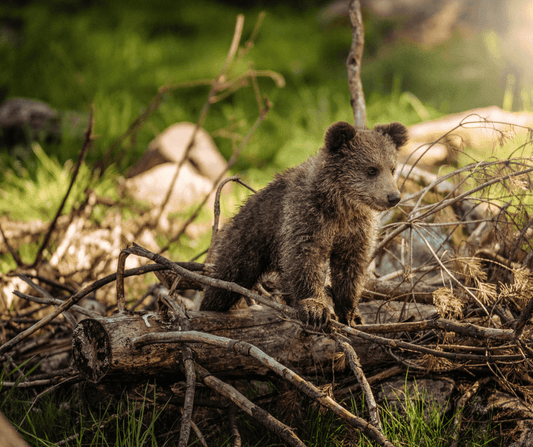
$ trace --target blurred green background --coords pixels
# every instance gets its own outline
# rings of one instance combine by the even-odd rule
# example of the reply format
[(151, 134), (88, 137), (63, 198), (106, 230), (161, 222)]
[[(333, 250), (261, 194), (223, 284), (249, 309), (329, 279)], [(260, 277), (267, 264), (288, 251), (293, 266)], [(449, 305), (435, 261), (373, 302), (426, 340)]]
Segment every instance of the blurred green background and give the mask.
[[(69, 0), (20, 2), (6, 0), (0, 6), (0, 102), (17, 96), (43, 101), (66, 116), (70, 113), (87, 118), (90, 107), (94, 103), (96, 138), (86, 159), (90, 168), (103, 160), (111, 175), (123, 175), (142, 155), (153, 138), (171, 124), (181, 121), (196, 121), (209, 92), (207, 85), (177, 89), (165, 95), (159, 108), (142, 127), (137, 136), (110, 150), (112, 144), (147, 107), (161, 86), (215, 77), (223, 65), (232, 38), (237, 14), (242, 13), (246, 16), (242, 42), (249, 39), (260, 11), (267, 12), (254, 46), (230, 74), (236, 75), (247, 70), (251, 62), (256, 70), (272, 70), (282, 75), (286, 83), (281, 89), (268, 76), (257, 79), (261, 90), (274, 105), (245, 149), (234, 169), (264, 184), (277, 171), (301, 161), (320, 147), (326, 126), (337, 120), (352, 120), (345, 64), (352, 37), (348, 16), (331, 13), (331, 3), (323, 1), (267, 2), (164, 1), (116, 0), (112, 2)], [(445, 37), (429, 43), (416, 39), (417, 29), (432, 22), (413, 23), (412, 14), (381, 16), (364, 7), (365, 47), (362, 75), (367, 104), (368, 124), (398, 120), (408, 125), (449, 113), (490, 105), (517, 110), (529, 109), (530, 91), (505, 59), (501, 29), (490, 24), (470, 25), (464, 11), (457, 18), (467, 22), (467, 26), (450, 27)], [(245, 135), (259, 113), (253, 89), (250, 84), (212, 106), (205, 125), (226, 158), (232, 154), (232, 141), (219, 135), (224, 128)], [(42, 163), (27, 143), (26, 147), (1, 147), (1, 179), (5, 186), (16, 178), (35, 180)], [(82, 145), (81, 132), (64, 132), (60, 141), (41, 141), (45, 154), (60, 166), (77, 157)], [(437, 14), (448, 3), (444, 1), (426, 2)], [(475, 3), (470, 2), (469, 13), (482, 12)], [(498, 10), (493, 23), (501, 23)]]

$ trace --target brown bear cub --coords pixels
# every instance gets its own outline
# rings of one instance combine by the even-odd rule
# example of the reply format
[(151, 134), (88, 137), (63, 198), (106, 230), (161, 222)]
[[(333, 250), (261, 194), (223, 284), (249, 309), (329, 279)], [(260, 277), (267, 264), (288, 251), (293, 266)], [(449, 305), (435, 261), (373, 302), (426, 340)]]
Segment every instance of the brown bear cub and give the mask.
[[(327, 128), (324, 145), (317, 155), (277, 176), (269, 185), (249, 198), (238, 214), (223, 228), (214, 246), (214, 277), (251, 289), (264, 272), (277, 271), (281, 273), (283, 292), (289, 305), (296, 309), (300, 318), (305, 324), (320, 327), (327, 323), (331, 316), (327, 306), (327, 293), (331, 294), (336, 315), (340, 322), (351, 326), (363, 323), (357, 307), (366, 279), (366, 271), (377, 232), (378, 212), (397, 206), (401, 196), (393, 176), (397, 165), (397, 151), (407, 140), (407, 129), (400, 123), (377, 125), (372, 129), (356, 128), (345, 122), (338, 122)], [(206, 287), (201, 310), (228, 311), (240, 298), (239, 294), (212, 287)], [(325, 287), (329, 265), (332, 288)]]

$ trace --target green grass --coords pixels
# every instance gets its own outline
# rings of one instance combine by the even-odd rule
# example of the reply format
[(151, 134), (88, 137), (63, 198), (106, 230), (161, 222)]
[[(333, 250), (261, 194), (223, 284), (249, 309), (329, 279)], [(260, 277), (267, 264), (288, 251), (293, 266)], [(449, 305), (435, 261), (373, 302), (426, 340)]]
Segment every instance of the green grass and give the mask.
[[(401, 399), (397, 396), (393, 401), (385, 401), (380, 407), (380, 412), (385, 437), (395, 445), (414, 447), (422, 446), (443, 447), (449, 446), (454, 436), (453, 421), (455, 414), (448, 416), (442, 406), (434, 402), (427, 390), (420, 391), (415, 384), (411, 392), (406, 384), (404, 390), (405, 398)], [(494, 427), (490, 421), (485, 421), (486, 425), (481, 424), (469, 428), (467, 437), (461, 436), (461, 440), (465, 441), (462, 445), (470, 447), (502, 445), (491, 433)], [(362, 434), (359, 439), (359, 446), (364, 447), (374, 445)], [(357, 415), (357, 405), (353, 403), (354, 410)]]
[[(261, 9), (250, 7), (244, 10), (207, 0), (168, 3), (161, 0), (150, 4), (137, 0), (126, 4), (119, 1), (106, 4), (56, 1), (42, 2), (34, 0), (24, 8), (0, 5), (0, 19), (14, 26), (16, 39), (0, 39), (0, 56), (4, 62), (0, 77), (0, 100), (20, 96), (42, 100), (63, 113), (75, 111), (87, 114), (91, 103), (95, 107), (94, 141), (86, 158), (89, 168), (101, 161), (114, 167), (103, 178), (101, 188), (112, 194), (111, 184), (139, 159), (154, 136), (176, 121), (196, 121), (209, 91), (209, 86), (181, 88), (166, 94), (159, 108), (142, 127), (134, 139), (128, 139), (113, 151), (108, 150), (113, 143), (146, 108), (161, 86), (215, 77), (225, 60), (233, 32), (236, 14), (243, 12), (246, 16), (242, 42), (249, 38)], [(301, 162), (321, 147), (325, 128), (336, 120), (352, 120), (346, 76), (345, 61), (352, 37), (348, 26), (326, 26), (317, 19), (319, 8), (309, 7), (302, 11), (278, 4), (268, 10), (254, 46), (230, 74), (245, 72), (250, 62), (257, 69), (277, 71), (285, 78), (286, 86), (280, 89), (270, 78), (258, 78), (261, 91), (269, 96), (274, 105), (242, 154), (233, 171), (241, 173), (246, 181), (262, 187), (279, 171)], [(366, 43), (362, 77), (366, 95), (369, 125), (395, 120), (410, 124), (439, 116), (443, 113), (492, 104), (512, 106), (514, 91), (505, 80), (504, 66), (498, 61), (499, 41), (492, 33), (461, 39), (457, 36), (449, 42), (431, 49), (386, 41), (386, 34), (396, 26), (394, 22), (381, 20), (365, 12)], [(82, 144), (80, 131), (56, 143), (40, 141), (43, 151), (34, 151), (31, 146), (8, 149), (0, 157), (2, 192), (0, 199), (0, 213), (27, 220), (51, 218), (69, 176), (72, 160), (76, 160)], [(259, 112), (252, 87), (248, 85), (212, 107), (204, 127), (212, 133), (235, 124), (237, 132), (244, 136)], [(232, 153), (231, 141), (219, 136), (214, 139), (226, 158)], [(523, 105), (529, 104), (527, 92), (522, 92)], [(58, 163), (51, 168), (49, 160)]]
[[(255, 7), (244, 10), (205, 0), (194, 2), (138, 2), (86, 6), (77, 2), (31, 2), (23, 9), (0, 6), (0, 18), (22, 24), (23, 43), (15, 46), (0, 40), (0, 55), (5, 62), (0, 77), (0, 99), (19, 96), (41, 99), (60, 111), (75, 110), (88, 111), (90, 103), (95, 105), (95, 133), (99, 136), (87, 158), (90, 163), (105, 158), (116, 162), (123, 171), (139, 157), (154, 136), (176, 121), (195, 121), (210, 89), (206, 86), (180, 89), (166, 96), (162, 105), (140, 132), (134, 143), (127, 142), (122, 151), (108, 153), (109, 146), (147, 106), (159, 87), (164, 85), (214, 77), (222, 67), (232, 36), (236, 14), (246, 13), (243, 41), (249, 37), (259, 12)], [(248, 147), (237, 168), (264, 167), (274, 162), (277, 167), (286, 167), (282, 152), (293, 146), (318, 148), (327, 125), (338, 119), (351, 120), (345, 62), (352, 35), (348, 27), (326, 27), (317, 20), (318, 9), (312, 7), (302, 12), (278, 5), (268, 11), (254, 47), (234, 72), (243, 72), (251, 61), (256, 69), (269, 69), (281, 73), (287, 82), (285, 88), (277, 88), (271, 78), (259, 79), (259, 85), (274, 103), (274, 107)], [(446, 112), (492, 104), (502, 104), (505, 86), (499, 84), (503, 67), (487, 66), (488, 45), (483, 39), (455, 40), (448, 44), (428, 50), (399, 43), (391, 44), (385, 41), (383, 24), (375, 17), (365, 16), (367, 52), (363, 64), (363, 82), (367, 99), (369, 125), (394, 119), (409, 124)], [(205, 126), (209, 132), (227, 126), (232, 119), (241, 124), (243, 134), (258, 114), (251, 86), (214, 106)], [(76, 157), (79, 147), (71, 137), (59, 145), (46, 147), (46, 152), (57, 154), (60, 162)], [(231, 142), (219, 137), (215, 140), (226, 157), (231, 153)], [(422, 116), (407, 98), (418, 98), (426, 112)]]
[[(22, 169), (17, 172), (11, 171), (7, 172), (5, 184), (0, 192), (0, 215), (9, 215), (12, 219), (25, 221), (27, 220), (40, 219), (44, 221), (50, 220), (58, 209), (71, 182), (74, 165), (73, 161), (67, 160), (63, 166), (54, 158), (46, 154), (39, 144), (35, 143), (32, 146), (32, 151), (37, 161), (39, 168), (31, 172), (26, 169)], [(85, 198), (85, 190), (90, 187), (99, 195), (115, 199), (119, 198), (113, 179), (116, 175), (111, 168), (100, 178), (93, 174), (86, 164), (82, 164), (73, 188), (64, 207), (64, 213), (69, 214), (73, 208), (79, 207)]]
[[(7, 365), (0, 371), (0, 409), (32, 446), (50, 447), (56, 442), (69, 438), (68, 447), (90, 446), (97, 447), (159, 446), (175, 444), (179, 436), (179, 411), (177, 407), (156, 402), (158, 388), (154, 385), (140, 385), (136, 388), (138, 397), (134, 400), (119, 396), (109, 397), (97, 407), (82, 404), (78, 386), (60, 388), (36, 399), (36, 393), (30, 389), (1, 387), (4, 381), (31, 380), (32, 370), (23, 364), (18, 369), (7, 374)], [(437, 404), (433, 403), (427, 391), (421, 392), (416, 386), (411, 390), (405, 385), (405, 399), (394, 403), (389, 401), (379, 407), (385, 436), (395, 445), (405, 447), (419, 447), (423, 445), (435, 447), (450, 445), (454, 435), (452, 426), (454, 414), (444, 412)], [(268, 385), (274, 398), (270, 404), (259, 405), (286, 424), (297, 429), (297, 434), (308, 447), (356, 445), (360, 447), (370, 447), (375, 445), (359, 432), (342, 423), (338, 417), (296, 392), (293, 398), (300, 401), (293, 412), (287, 412), (288, 401), (276, 398), (276, 383)], [(490, 419), (475, 417), (477, 423), (463, 422), (462, 447), (501, 446), (503, 441), (494, 436), (496, 426)], [(244, 445), (258, 447), (283, 445), (280, 439), (244, 413), (238, 412), (237, 423)], [(202, 425), (203, 419), (196, 420), (211, 445), (230, 446), (231, 442), (227, 420), (227, 410), (217, 414), (215, 410), (207, 419), (209, 429)], [(363, 399), (351, 397), (346, 403), (349, 410), (363, 418), (368, 418)], [(243, 392), (252, 400), (257, 398), (257, 392), (252, 385)], [(210, 429), (220, 427), (216, 437), (210, 437)], [(193, 433), (189, 445), (198, 445)]]

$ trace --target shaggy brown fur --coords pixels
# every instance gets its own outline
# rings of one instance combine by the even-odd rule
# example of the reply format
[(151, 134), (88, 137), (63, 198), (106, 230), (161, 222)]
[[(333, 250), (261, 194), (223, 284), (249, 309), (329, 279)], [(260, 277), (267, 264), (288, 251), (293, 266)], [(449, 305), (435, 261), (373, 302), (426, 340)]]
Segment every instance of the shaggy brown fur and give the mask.
[[(288, 303), (298, 310), (299, 317), (304, 323), (319, 327), (327, 323), (331, 316), (327, 306), (325, 283), (329, 264), (331, 276), (331, 291), (337, 317), (344, 324), (354, 325), (362, 322), (357, 306), (366, 279), (365, 274), (376, 235), (378, 213), (396, 205), (402, 199), (393, 177), (396, 166), (398, 149), (407, 141), (407, 129), (400, 123), (375, 126), (373, 130), (357, 129), (345, 122), (339, 122), (329, 127), (325, 136), (325, 145), (317, 155), (277, 176), (267, 187), (250, 197), (237, 215), (222, 229), (214, 248), (216, 277), (251, 289), (263, 273), (274, 270), (280, 271)], [(239, 294), (207, 286), (200, 310), (228, 311), (239, 299)]]

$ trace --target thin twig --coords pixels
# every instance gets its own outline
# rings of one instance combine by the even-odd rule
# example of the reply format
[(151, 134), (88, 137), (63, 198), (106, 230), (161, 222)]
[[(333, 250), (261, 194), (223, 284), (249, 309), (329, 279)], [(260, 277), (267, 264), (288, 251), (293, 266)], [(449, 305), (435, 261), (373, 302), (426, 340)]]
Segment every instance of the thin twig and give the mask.
[[(402, 366), (394, 366), (386, 370), (371, 377), (367, 380), (369, 385), (373, 385), (377, 383), (401, 373), (405, 373), (405, 368)], [(338, 390), (334, 393), (337, 395), (343, 396), (343, 395), (357, 391), (361, 390), (361, 385), (358, 383)]]
[[(77, 303), (84, 297), (94, 291), (116, 280), (118, 274), (114, 273), (94, 282), (72, 296), (52, 312), (44, 317), (31, 327), (23, 331), (13, 338), (0, 346), (0, 355), (12, 349), (18, 343), (22, 340), (28, 337), (54, 319), (63, 312)], [(124, 272), (124, 277), (140, 275), (155, 271), (168, 269), (168, 266), (156, 265), (143, 266), (128, 270)], [(178, 263), (198, 270), (203, 272), (203, 265), (195, 263)]]
[(228, 182), (232, 181), (236, 181), (240, 178), (236, 174), (235, 176), (227, 178), (220, 182), (217, 188), (215, 196), (214, 207), (214, 221), (212, 229), (212, 235), (210, 245), (207, 254), (205, 262), (206, 264), (211, 262), (212, 255), (212, 251), (216, 241), (218, 231), (218, 227), (220, 215), (220, 197), (222, 189)]
[(199, 376), (203, 382), (223, 396), (231, 400), (236, 405), (267, 428), (282, 438), (285, 443), (290, 446), (301, 447), (305, 447), (305, 444), (297, 437), (292, 429), (276, 419), (267, 412), (253, 403), (233, 387), (210, 374), (207, 370), (198, 365), (196, 368)]
[(209, 264), (212, 260), (212, 251), (215, 245), (218, 232), (218, 228), (220, 215), (220, 197), (223, 186), (230, 181), (233, 181), (242, 185), (248, 188), (253, 192), (257, 192), (254, 189), (242, 182), (238, 175), (227, 178), (220, 182), (215, 195), (214, 210), (214, 221), (212, 231), (212, 235), (210, 245), (208, 249), (205, 264)]
[[(412, 225), (413, 221), (425, 218), (432, 214), (434, 214), (444, 208), (462, 200), (467, 197), (472, 195), (481, 190), (487, 188), (492, 185), (514, 177), (533, 172), (533, 168), (529, 168), (521, 171), (516, 172), (489, 180), (481, 185), (450, 199), (440, 201), (433, 205), (428, 206), (428, 210), (421, 214), (411, 214), (406, 222), (398, 225), (396, 229), (392, 231), (386, 236), (383, 239), (374, 249), (371, 259), (373, 259), (381, 249), (389, 243), (394, 238)], [(434, 182), (435, 184), (430, 185), (422, 190), (402, 200), (407, 201), (415, 198), (432, 188), (438, 182)], [(499, 162), (487, 163), (487, 165), (499, 164), (505, 162), (501, 161)], [(451, 176), (449, 175), (438, 178), (443, 181)], [(464, 171), (469, 169), (463, 168), (454, 172)], [(472, 164), (468, 166), (472, 169)]]
[(126, 249), (121, 250), (119, 255), (117, 264), (116, 281), (116, 296), (117, 308), (119, 312), (125, 311), (126, 307), (125, 301), (124, 282), (125, 261), (129, 255), (129, 253)]
[(0, 226), (0, 235), (1, 233), (3, 239), (6, 246), (17, 266), (18, 267), (20, 267), (24, 265), (19, 255), (16, 250), (13, 249), (6, 236), (1, 225)]
[(451, 273), (442, 262), (429, 243), (422, 235), (418, 230), (415, 223), (412, 227), (423, 241), (433, 256), (436, 260), (443, 271), (445, 271), (451, 279), (471, 297), (484, 311), (489, 318), (489, 321), (493, 321), (490, 318), (490, 313), (479, 299)]
[(159, 222), (169, 201), (176, 182), (182, 167), (186, 162), (195, 143), (196, 137), (199, 130), (205, 122), (209, 110), (212, 103), (212, 99), (215, 95), (220, 87), (222, 81), (224, 81), (227, 70), (237, 51), (241, 37), (244, 21), (244, 15), (238, 15), (231, 45), (224, 65), (213, 84), (206, 101), (203, 106), (196, 124), (182, 157), (177, 166), (176, 171), (165, 196), (160, 206), (159, 212), (154, 222)]
[(198, 426), (191, 420), (190, 423), (191, 427), (195, 433), (198, 439), (198, 441), (202, 446), (203, 447), (208, 447), (208, 444), (206, 443), (204, 435), (201, 432)]
[(364, 47), (364, 31), (360, 1), (358, 0), (351, 0), (349, 8), (349, 13), (352, 29), (352, 43), (347, 60), (348, 81), (351, 99), (351, 104), (354, 116), (354, 122), (356, 127), (362, 127), (366, 126), (366, 108), (364, 95), (361, 78), (361, 64)]
[(533, 296), (527, 304), (517, 319), (514, 331), (514, 338), (519, 340), (525, 327), (530, 318), (533, 313)]
[[(20, 298), (33, 302), (43, 304), (53, 305), (55, 306), (62, 305), (65, 301), (55, 298), (39, 298), (17, 291), (12, 292)], [(97, 313), (89, 310), (77, 305), (74, 305), (70, 307), (72, 310), (77, 312), (90, 318), (99, 318), (102, 316)]]
[(213, 81), (205, 80), (196, 80), (188, 83), (164, 86), (160, 87), (152, 100), (144, 112), (135, 119), (130, 125), (127, 130), (114, 140), (114, 141), (109, 147), (107, 151), (108, 154), (112, 154), (122, 143), (127, 137), (133, 135), (136, 130), (140, 128), (145, 121), (158, 109), (165, 94), (169, 91), (179, 88), (196, 86), (197, 85), (208, 85)]
[(203, 207), (207, 202), (208, 199), (216, 188), (219, 183), (236, 161), (242, 150), (246, 145), (259, 125), (265, 118), (271, 106), (271, 104), (268, 98), (264, 98), (266, 103), (265, 108), (256, 120), (245, 137), (228, 162), (224, 169), (213, 183), (211, 191), (206, 195), (201, 203), (197, 207), (195, 211), (183, 225), (178, 232), (167, 244), (167, 245), (160, 249), (159, 254), (167, 251), (171, 243), (178, 241), (188, 227), (196, 218)]
[(460, 430), (465, 406), (468, 401), (476, 394), (481, 386), (489, 382), (493, 378), (487, 377), (477, 381), (464, 393), (463, 393), (456, 406), (456, 415), (454, 419), (453, 424), (454, 437), (450, 447), (457, 447), (459, 440)]
[(166, 266), (166, 268), (174, 271), (185, 278), (198, 282), (204, 285), (222, 288), (247, 296), (267, 306), (291, 316), (296, 316), (296, 311), (292, 308), (282, 304), (271, 301), (237, 284), (221, 280), (200, 275), (187, 270), (178, 264), (171, 261), (158, 254), (149, 251), (135, 243), (134, 246), (126, 249), (130, 254), (134, 254), (140, 256), (145, 257), (159, 264)]
[(379, 409), (377, 405), (370, 386), (363, 371), (358, 357), (353, 347), (339, 336), (333, 337), (335, 338), (348, 360), (351, 369), (358, 381), (365, 395), (365, 401), (368, 406), (368, 410), (370, 415), (370, 420), (373, 426), (377, 428), (381, 433), (383, 430), (379, 413)]
[(185, 345), (181, 349), (185, 371), (186, 379), (185, 401), (183, 407), (183, 413), (182, 417), (180, 435), (178, 447), (187, 447), (190, 433), (192, 413), (193, 409), (195, 388), (195, 377), (196, 377), (192, 351), (189, 346)]
[(49, 393), (60, 386), (67, 384), (76, 383), (82, 381), (80, 374), (76, 374), (56, 383), (51, 386), (40, 393), (35, 397), (20, 424), (21, 425), (23, 424), (26, 418), (31, 411), (31, 410), (36, 403), (39, 398)]
[(81, 166), (92, 141), (92, 132), (94, 120), (93, 119), (93, 106), (91, 108), (88, 127), (85, 135), (85, 139), (76, 165), (73, 172), (71, 181), (66, 193), (58, 209), (54, 218), (51, 223), (47, 232), (45, 235), (42, 243), (38, 250), (34, 261), (30, 268), (34, 268), (41, 263), (44, 251), (48, 245), (52, 234), (55, 229), (57, 221), (62, 212), (68, 198), (71, 192), (78, 175)]
[[(63, 301), (52, 297), (51, 294), (39, 285), (35, 283), (29, 278), (23, 274), (19, 274), (18, 276), (31, 287), (39, 293), (50, 303), (56, 306), (61, 305)], [(69, 312), (65, 312), (64, 315), (65, 319), (72, 328), (73, 328), (77, 325), (77, 321)], [(40, 301), (41, 305), (45, 301)], [(16, 291), (14, 291), (14, 294), (17, 295)], [(38, 300), (34, 302), (39, 302)]]
[(399, 348), (425, 354), (429, 354), (438, 357), (446, 358), (452, 360), (462, 360), (466, 361), (471, 360), (486, 363), (487, 361), (496, 362), (502, 361), (503, 362), (522, 360), (522, 355), (490, 355), (486, 356), (482, 355), (466, 354), (438, 351), (438, 350), (429, 348), (400, 340), (394, 340), (369, 334), (348, 326), (345, 326), (333, 320), (331, 324), (342, 328), (345, 334), (352, 335), (361, 339), (365, 340), (395, 349)]

